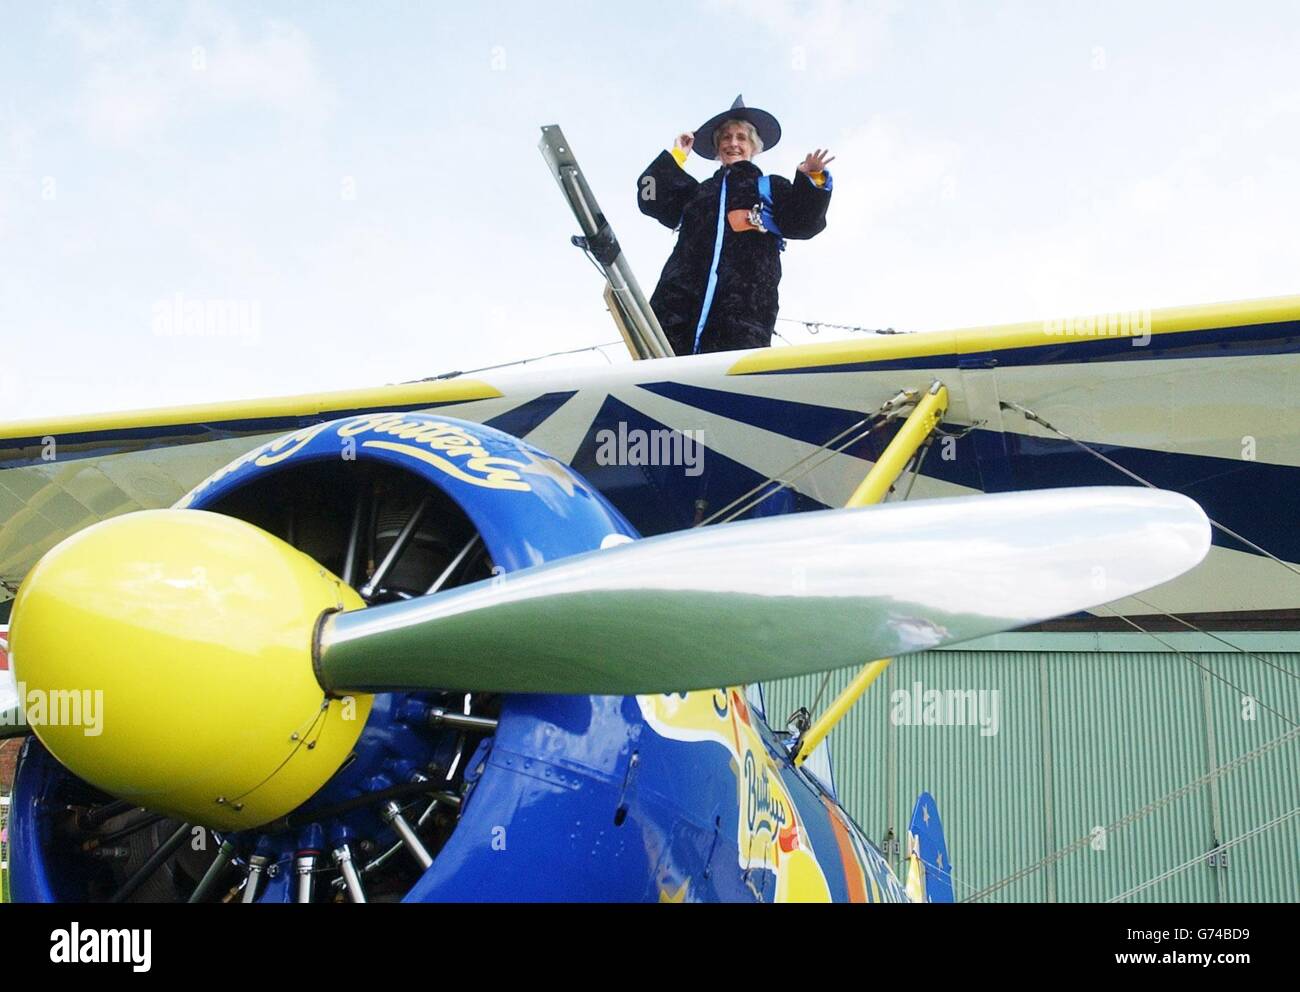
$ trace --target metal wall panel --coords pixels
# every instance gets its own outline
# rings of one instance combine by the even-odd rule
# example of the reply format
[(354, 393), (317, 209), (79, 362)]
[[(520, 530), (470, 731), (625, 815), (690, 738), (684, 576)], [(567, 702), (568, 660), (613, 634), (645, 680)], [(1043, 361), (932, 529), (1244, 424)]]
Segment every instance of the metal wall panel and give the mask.
[[(1053, 754), (1057, 754), (1054, 797), (1057, 811), (1054, 850), (1090, 834), (1089, 844), (1062, 859), (1057, 866), (1058, 898), (1063, 901), (1103, 901), (1121, 894), (1155, 874), (1208, 851), (1212, 843), (1208, 792), (1202, 787), (1125, 826), (1105, 828), (1208, 772), (1204, 711), (1199, 670), (1175, 654), (1094, 654), (1069, 652), (1047, 656)], [(1191, 870), (1135, 897), (1132, 901), (1213, 901), (1217, 898), (1210, 873)]]
[[(1222, 765), (1273, 741), (1290, 728), (1286, 721), (1300, 722), (1300, 692), (1296, 691), (1300, 672), (1300, 655), (1261, 654), (1251, 657), (1228, 653), (1200, 659), (1218, 678), (1207, 678), (1218, 765)], [(1219, 781), (1218, 801), (1221, 807), (1225, 842), (1300, 806), (1300, 745), (1293, 740), (1224, 775)], [(1250, 838), (1226, 853), (1227, 867), (1220, 872), (1226, 901), (1300, 901), (1300, 815)], [(1243, 696), (1253, 696), (1255, 706), (1244, 704)], [(1264, 704), (1282, 714), (1273, 714), (1259, 704)], [(1240, 689), (1222, 683), (1226, 680)]]
[[(986, 897), (986, 901), (1101, 901), (1119, 896), (1166, 871), (1192, 861), (1190, 867), (1129, 897), (1127, 901), (1295, 901), (1300, 898), (1300, 817), (1295, 817), (1230, 849), (1223, 868), (1209, 864), (1211, 849), (1300, 806), (1300, 745), (1294, 740), (1125, 824), (1105, 829), (1289, 729), (1266, 705), (1300, 721), (1300, 652), (1225, 650), (1220, 653), (1065, 651), (942, 651), (899, 658), (830, 736), (841, 801), (866, 832), (883, 847), (891, 829), (901, 839), (916, 795), (926, 788), (935, 795), (948, 834), (959, 900), (1026, 868), (1032, 871)], [(898, 708), (920, 689), (998, 691), (997, 733), (955, 718), (938, 725), (914, 724), (915, 711)], [(823, 678), (817, 675), (766, 686), (768, 713), (774, 726), (799, 705), (811, 705)], [(856, 672), (833, 672), (818, 708), (823, 708)], [(1078, 841), (1077, 848), (1047, 865), (1044, 859)]]

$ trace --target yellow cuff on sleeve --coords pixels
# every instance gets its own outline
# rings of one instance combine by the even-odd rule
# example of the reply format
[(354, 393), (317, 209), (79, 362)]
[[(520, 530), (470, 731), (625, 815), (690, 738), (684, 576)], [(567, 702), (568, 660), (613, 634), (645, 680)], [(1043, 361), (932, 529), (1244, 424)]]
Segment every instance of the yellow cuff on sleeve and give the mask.
[(671, 153), (679, 166), (684, 167), (685, 162), (689, 154), (689, 152), (679, 147), (675, 146), (671, 149)]
[(820, 171), (808, 174), (810, 179), (816, 186), (821, 187), (825, 185), (826, 177), (824, 171)]

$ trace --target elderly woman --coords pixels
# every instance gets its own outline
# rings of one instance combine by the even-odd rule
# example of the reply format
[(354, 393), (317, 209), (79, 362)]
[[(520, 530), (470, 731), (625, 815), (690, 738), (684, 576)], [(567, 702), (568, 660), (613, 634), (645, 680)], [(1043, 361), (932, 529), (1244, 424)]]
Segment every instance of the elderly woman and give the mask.
[[(781, 275), (780, 252), (785, 246), (784, 239), (809, 239), (823, 230), (833, 183), (825, 167), (833, 158), (820, 149), (808, 154), (791, 182), (782, 177), (765, 177), (751, 158), (776, 144), (782, 131), (772, 114), (745, 106), (739, 95), (731, 109), (711, 118), (695, 132), (679, 135), (671, 152), (662, 151), (637, 181), (639, 210), (680, 233), (650, 301), (671, 346), (678, 355), (769, 346), (778, 310), (778, 286)], [(721, 167), (708, 179), (699, 183), (682, 168), (691, 150), (705, 158), (720, 161)]]

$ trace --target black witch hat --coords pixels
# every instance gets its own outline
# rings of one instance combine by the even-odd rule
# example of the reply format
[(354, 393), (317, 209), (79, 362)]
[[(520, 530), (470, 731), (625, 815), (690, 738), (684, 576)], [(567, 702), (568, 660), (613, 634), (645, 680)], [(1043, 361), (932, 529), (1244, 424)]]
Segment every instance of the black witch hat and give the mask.
[(771, 114), (761, 109), (745, 107), (742, 96), (738, 95), (730, 109), (716, 115), (697, 128), (694, 134), (693, 151), (708, 159), (716, 160), (718, 156), (714, 135), (717, 128), (726, 120), (737, 119), (747, 121), (755, 127), (765, 151), (770, 149), (778, 143), (781, 135), (781, 128), (776, 118)]

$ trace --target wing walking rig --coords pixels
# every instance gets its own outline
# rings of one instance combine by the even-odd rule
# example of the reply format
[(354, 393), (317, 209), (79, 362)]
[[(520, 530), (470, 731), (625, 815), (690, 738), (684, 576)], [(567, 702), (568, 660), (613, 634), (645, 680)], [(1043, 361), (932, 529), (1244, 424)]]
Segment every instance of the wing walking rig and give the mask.
[[(16, 900), (360, 901), (371, 900), (952, 900), (952, 864), (933, 797), (922, 793), (906, 837), (907, 884), (843, 810), (812, 758), (827, 733), (892, 658), (1147, 595), (1171, 607), (1223, 606), (1225, 574), (1242, 594), (1227, 607), (1271, 608), (1259, 551), (1211, 532), (1203, 510), (1185, 495), (1127, 484), (1078, 445), (1192, 495), (1232, 530), (1234, 487), (1264, 485), (1294, 512), (1300, 454), (1284, 430), (1230, 402), (1229, 371), (1267, 387), (1294, 369), (1300, 298), (1151, 313), (1143, 349), (1129, 337), (1061, 337), (1049, 326), (1020, 325), (633, 363), (595, 371), (461, 377), (360, 392), (5, 426), (0, 433), (0, 575), (15, 598), (9, 632), (13, 703), (0, 717), (3, 732), (28, 735), (13, 795), (11, 889)], [(861, 674), (819, 720), (774, 733), (748, 684), (864, 664)], [(909, 466), (915, 500), (881, 505)], [(1281, 559), (1300, 559), (1273, 530), (1255, 531)], [(1247, 427), (1258, 439), (1259, 459), (1232, 457)]]

